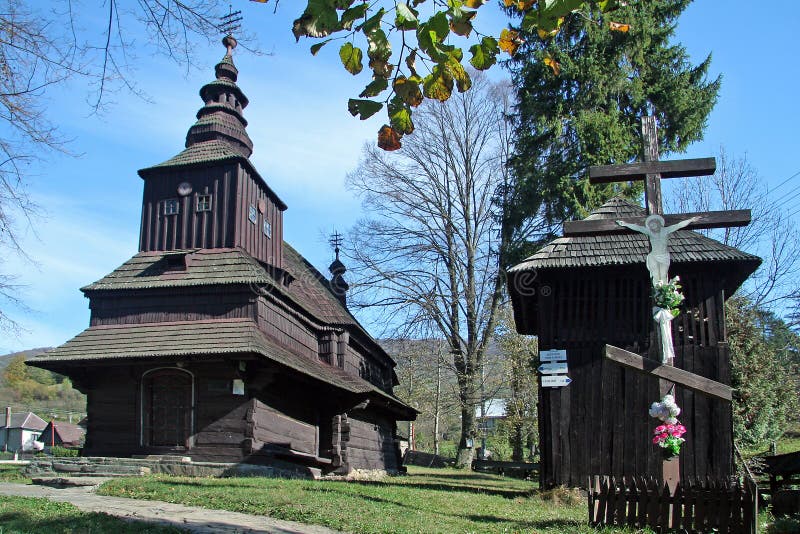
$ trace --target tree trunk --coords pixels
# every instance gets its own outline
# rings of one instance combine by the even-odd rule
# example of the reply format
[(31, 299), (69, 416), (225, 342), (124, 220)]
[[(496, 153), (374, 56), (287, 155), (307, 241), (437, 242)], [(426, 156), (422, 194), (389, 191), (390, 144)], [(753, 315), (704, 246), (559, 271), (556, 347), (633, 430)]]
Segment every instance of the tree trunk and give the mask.
[(440, 409), (441, 387), (441, 354), (439, 354), (437, 358), (436, 373), (436, 384), (434, 404), (434, 427), (433, 432), (434, 450), (434, 454), (439, 455), (440, 438), (439, 425)]

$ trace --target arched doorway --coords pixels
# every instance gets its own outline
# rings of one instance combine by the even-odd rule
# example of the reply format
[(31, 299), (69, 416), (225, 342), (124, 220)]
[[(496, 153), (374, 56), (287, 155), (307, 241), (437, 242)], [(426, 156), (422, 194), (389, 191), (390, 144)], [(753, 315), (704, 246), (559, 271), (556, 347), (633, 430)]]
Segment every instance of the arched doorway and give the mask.
[(141, 392), (142, 420), (142, 445), (149, 447), (180, 448), (189, 448), (193, 427), (193, 375), (187, 371), (177, 368), (164, 368), (148, 371), (143, 375)]

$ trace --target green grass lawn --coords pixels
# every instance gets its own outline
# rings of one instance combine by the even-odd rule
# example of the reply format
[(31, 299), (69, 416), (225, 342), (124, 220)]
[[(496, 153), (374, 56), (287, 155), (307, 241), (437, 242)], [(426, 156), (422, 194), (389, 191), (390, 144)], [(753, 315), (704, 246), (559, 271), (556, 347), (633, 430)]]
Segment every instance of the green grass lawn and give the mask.
[(0, 464), (0, 482), (17, 483), (22, 483), (27, 484), (31, 483), (31, 479), (22, 475), (21, 472), (21, 466), (4, 464)]
[(328, 526), (335, 529), (358, 533), (491, 533), (536, 532), (540, 533), (643, 532), (634, 530), (614, 529), (595, 530), (587, 525), (587, 506), (584, 498), (573, 492), (559, 491), (540, 495), (532, 482), (450, 469), (428, 469), (411, 467), (408, 476), (391, 477), (379, 482), (310, 481), (257, 478), (194, 478), (159, 476), (115, 479), (102, 486), (99, 494), (149, 499), (235, 511)]
[(50, 501), (46, 499), (21, 497), (0, 496), (0, 534), (73, 534), (107, 533), (122, 534), (147, 533), (160, 534), (182, 533), (186, 531), (175, 528), (157, 526), (149, 523), (122, 520), (102, 513), (83, 512), (71, 504)]

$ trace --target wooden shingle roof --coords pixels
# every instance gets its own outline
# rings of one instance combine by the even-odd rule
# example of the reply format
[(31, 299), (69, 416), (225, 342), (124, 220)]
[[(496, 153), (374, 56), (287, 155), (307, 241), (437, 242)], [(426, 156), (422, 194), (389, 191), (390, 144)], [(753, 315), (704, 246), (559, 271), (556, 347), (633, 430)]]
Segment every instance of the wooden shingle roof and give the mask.
[(174, 358), (178, 359), (189, 357), (193, 360), (236, 354), (254, 354), (304, 375), (313, 378), (354, 394), (371, 393), (389, 401), (404, 409), (409, 407), (364, 379), (347, 373), (342, 369), (297, 354), (273, 341), (259, 330), (255, 322), (249, 319), (218, 319), (210, 320), (92, 326), (57, 348), (32, 358), (29, 364), (50, 369), (64, 364), (73, 365), (88, 362)]
[[(168, 288), (219, 285), (244, 284), (265, 285), (293, 301), (317, 319), (330, 324), (343, 325), (358, 325), (357, 321), (332, 291), (328, 280), (291, 246), (283, 242), (284, 268), (293, 278), (292, 282), (287, 286), (277, 284), (260, 263), (240, 248), (187, 250), (163, 252), (140, 252), (105, 277), (82, 288), (85, 293), (114, 290)], [(186, 269), (171, 269), (169, 257), (182, 256)]]
[[(213, 285), (270, 283), (272, 279), (257, 261), (241, 249), (206, 249), (164, 252), (140, 252), (105, 277), (80, 289), (86, 293), (105, 290), (143, 289)], [(184, 255), (186, 269), (170, 270), (169, 256)]]
[[(644, 264), (650, 249), (647, 237), (639, 233), (626, 232), (591, 236), (559, 237), (547, 244), (533, 255), (508, 271), (513, 274), (547, 268), (556, 269), (621, 265)], [(743, 269), (747, 271), (747, 276), (755, 270), (761, 262), (760, 258), (719, 242), (694, 231), (680, 230), (670, 235), (669, 246), (672, 264), (706, 262), (726, 262), (739, 263)], [(591, 213), (586, 219), (616, 219), (635, 216), (644, 216), (646, 213), (644, 209), (616, 196)]]

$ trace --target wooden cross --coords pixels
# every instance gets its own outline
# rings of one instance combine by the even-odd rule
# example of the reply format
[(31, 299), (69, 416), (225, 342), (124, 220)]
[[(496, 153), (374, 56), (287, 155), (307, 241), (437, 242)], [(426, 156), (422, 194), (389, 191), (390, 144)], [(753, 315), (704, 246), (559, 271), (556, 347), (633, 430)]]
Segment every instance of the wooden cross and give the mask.
[[(700, 229), (745, 226), (751, 222), (750, 210), (735, 210), (663, 215), (661, 184), (661, 178), (690, 177), (712, 175), (716, 169), (715, 158), (706, 158), (669, 161), (659, 161), (655, 117), (642, 117), (642, 135), (644, 142), (644, 162), (619, 165), (596, 166), (589, 169), (590, 182), (594, 184), (640, 180), (644, 180), (647, 215), (662, 215), (667, 226), (692, 218), (697, 219), (687, 224), (684, 229)], [(671, 391), (678, 384), (697, 393), (730, 402), (733, 390), (726, 385), (674, 367), (671, 362), (662, 363), (610, 345), (606, 345), (605, 355), (610, 361), (658, 378), (661, 397)], [(564, 236), (591, 235), (632, 231), (611, 219), (599, 219), (564, 222)], [(679, 464), (677, 460), (665, 460), (662, 465), (662, 477), (673, 491), (679, 479)], [(621, 218), (621, 221), (644, 227), (646, 216)], [(659, 343), (659, 353), (663, 350)]]

